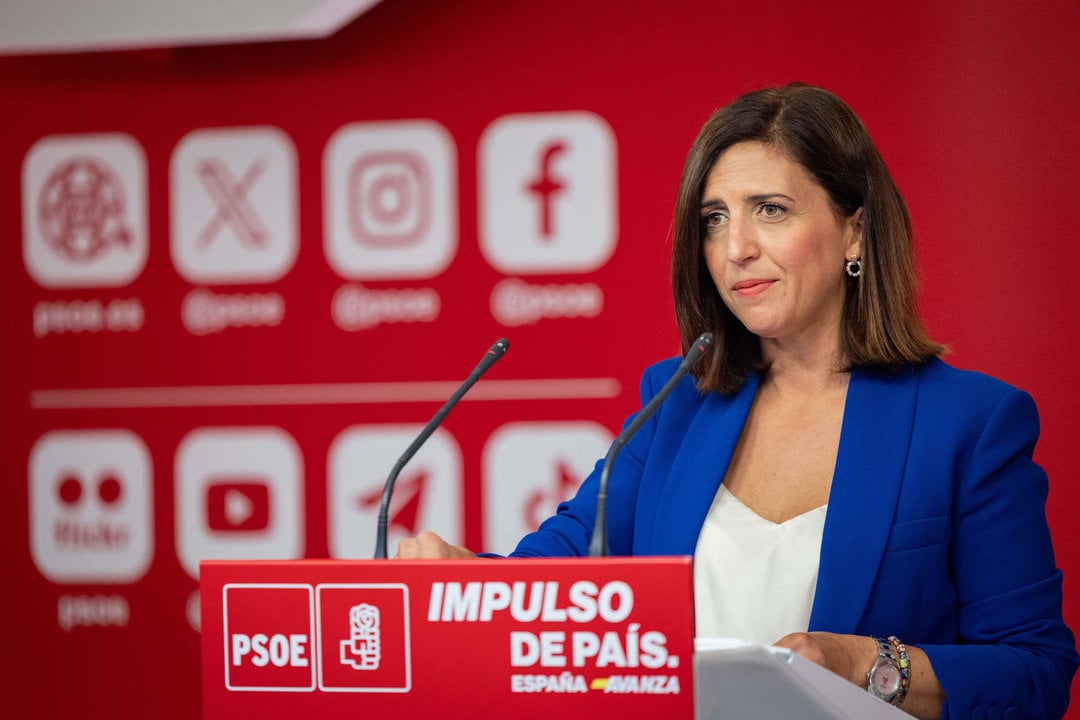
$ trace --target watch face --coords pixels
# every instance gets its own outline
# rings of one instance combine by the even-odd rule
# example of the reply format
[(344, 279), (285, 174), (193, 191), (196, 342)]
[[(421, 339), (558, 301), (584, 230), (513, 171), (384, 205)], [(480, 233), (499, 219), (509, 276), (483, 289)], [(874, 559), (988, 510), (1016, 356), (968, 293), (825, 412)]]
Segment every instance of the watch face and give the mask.
[(901, 674), (899, 669), (894, 665), (887, 662), (883, 662), (875, 667), (871, 675), (871, 683), (874, 689), (879, 696), (888, 698), (897, 693), (900, 686)]

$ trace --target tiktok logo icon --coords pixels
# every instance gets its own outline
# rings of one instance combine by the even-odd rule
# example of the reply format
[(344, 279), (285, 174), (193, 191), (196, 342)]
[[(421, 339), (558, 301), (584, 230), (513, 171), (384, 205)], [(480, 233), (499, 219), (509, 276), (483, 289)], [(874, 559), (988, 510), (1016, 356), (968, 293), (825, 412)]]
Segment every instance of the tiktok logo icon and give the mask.
[[(494, 552), (510, 553), (521, 537), (537, 529), (541, 521), (552, 514), (561, 502), (573, 496), (581, 482), (594, 468), (597, 459), (605, 455), (613, 439), (611, 432), (599, 423), (585, 421), (507, 423), (492, 433), (483, 451), (483, 469), (484, 547)], [(512, 484), (497, 480), (513, 476)]]
[(484, 256), (493, 267), (507, 274), (586, 273), (601, 267), (613, 254), (617, 240), (616, 145), (610, 126), (599, 116), (585, 112), (508, 115), (494, 121), (484, 132), (479, 147), (480, 179), (480, 244)]

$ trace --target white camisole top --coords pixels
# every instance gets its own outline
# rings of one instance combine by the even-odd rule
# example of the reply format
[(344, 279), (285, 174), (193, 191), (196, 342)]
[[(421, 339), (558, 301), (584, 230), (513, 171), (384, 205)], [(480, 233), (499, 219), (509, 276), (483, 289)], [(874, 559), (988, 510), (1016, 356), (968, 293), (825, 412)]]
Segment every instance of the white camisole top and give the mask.
[(819, 558), (827, 504), (778, 524), (759, 516), (721, 485), (703, 525), (696, 547), (694, 566), (696, 636), (737, 638), (769, 646), (790, 632), (807, 632), (819, 567)]

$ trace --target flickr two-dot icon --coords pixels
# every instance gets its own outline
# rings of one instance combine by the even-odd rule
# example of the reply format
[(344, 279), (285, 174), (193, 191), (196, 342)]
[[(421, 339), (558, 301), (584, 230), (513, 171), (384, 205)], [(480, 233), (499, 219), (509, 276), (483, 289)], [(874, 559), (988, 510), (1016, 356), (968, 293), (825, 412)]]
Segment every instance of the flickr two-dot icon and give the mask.
[(98, 429), (94, 430), (57, 430), (46, 433), (34, 445), (29, 460), (31, 552), (36, 567), (51, 582), (63, 584), (95, 583), (116, 584), (133, 583), (141, 579), (149, 568), (154, 550), (152, 480), (152, 464), (146, 444), (134, 433), (121, 429)]

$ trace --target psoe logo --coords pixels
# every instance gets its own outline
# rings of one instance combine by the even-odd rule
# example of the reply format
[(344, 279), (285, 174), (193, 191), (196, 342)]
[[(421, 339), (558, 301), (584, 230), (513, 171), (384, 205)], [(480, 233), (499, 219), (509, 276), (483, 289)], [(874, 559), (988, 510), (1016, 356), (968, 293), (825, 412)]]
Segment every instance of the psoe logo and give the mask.
[(91, 583), (134, 583), (145, 575), (153, 556), (152, 464), (145, 442), (129, 430), (60, 430), (47, 433), (38, 440), (31, 452), (29, 464), (31, 552), (36, 567), (51, 582), (66, 584)]
[(118, 133), (46, 136), (37, 141), (27, 154), (22, 168), (23, 258), (27, 271), (36, 283), (45, 288), (118, 287), (130, 284), (143, 270), (147, 257), (146, 161), (143, 149), (133, 137)]
[(328, 142), (324, 155), (325, 251), (330, 265), (341, 277), (354, 280), (426, 278), (439, 274), (449, 265), (457, 251), (456, 180), (456, 151), (452, 137), (444, 127), (433, 120), (412, 120), (378, 123), (353, 123), (340, 128)]
[(314, 612), (313, 589), (310, 585), (281, 583), (234, 583), (225, 585), (222, 592), (225, 644), (225, 685), (230, 691), (313, 691), (315, 670), (313, 639)]
[(358, 670), (376, 670), (380, 667), (381, 653), (381, 640), (380, 613), (378, 607), (367, 603), (362, 603), (349, 608), (349, 625), (350, 635), (348, 639), (340, 641), (341, 663)]
[(319, 649), (318, 688), (327, 692), (408, 692), (411, 687), (411, 657), (408, 604), (408, 588), (405, 584), (388, 583), (384, 584), (321, 584), (316, 587), (317, 643)]
[(507, 274), (586, 273), (603, 266), (615, 251), (617, 236), (616, 140), (610, 126), (599, 115), (583, 112), (508, 115), (498, 118), (485, 129), (479, 143), (480, 209), (480, 247), (486, 259), (496, 269)]

